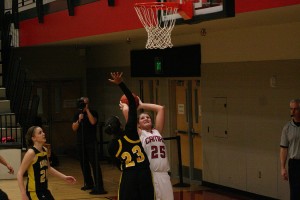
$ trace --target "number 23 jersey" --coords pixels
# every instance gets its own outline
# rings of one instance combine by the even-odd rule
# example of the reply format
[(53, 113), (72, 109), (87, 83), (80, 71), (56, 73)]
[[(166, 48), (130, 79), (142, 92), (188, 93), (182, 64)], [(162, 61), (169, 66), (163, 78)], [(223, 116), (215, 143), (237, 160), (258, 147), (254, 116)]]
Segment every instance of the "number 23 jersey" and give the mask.
[(152, 171), (159, 172), (168, 172), (170, 168), (167, 154), (167, 150), (162, 136), (161, 135), (156, 129), (152, 129), (152, 132), (148, 132), (144, 130), (141, 131), (140, 138), (143, 147), (148, 157), (150, 164), (150, 168)]
[(121, 170), (140, 169), (149, 169), (149, 162), (139, 139), (137, 140), (132, 140), (125, 135), (118, 139), (114, 139), (109, 146), (108, 150), (110, 154), (111, 155), (121, 160)]

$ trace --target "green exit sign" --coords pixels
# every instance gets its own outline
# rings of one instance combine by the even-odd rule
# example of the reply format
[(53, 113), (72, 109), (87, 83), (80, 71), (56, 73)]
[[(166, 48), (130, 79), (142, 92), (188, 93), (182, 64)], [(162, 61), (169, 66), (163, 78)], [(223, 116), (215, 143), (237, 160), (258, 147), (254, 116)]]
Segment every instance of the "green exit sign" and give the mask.
[(158, 74), (162, 74), (163, 72), (163, 65), (162, 58), (160, 57), (155, 57), (154, 60), (155, 73)]

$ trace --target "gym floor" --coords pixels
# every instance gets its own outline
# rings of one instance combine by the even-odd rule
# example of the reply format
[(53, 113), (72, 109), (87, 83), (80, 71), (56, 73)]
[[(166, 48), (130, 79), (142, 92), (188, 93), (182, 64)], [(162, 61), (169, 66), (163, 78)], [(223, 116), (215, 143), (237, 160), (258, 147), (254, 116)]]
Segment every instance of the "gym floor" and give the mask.
[[(118, 169), (110, 164), (106, 161), (101, 161), (101, 167), (103, 175), (104, 186), (108, 193), (104, 195), (90, 195), (88, 191), (83, 191), (79, 189), (83, 186), (83, 181), (79, 164), (79, 160), (65, 156), (59, 156), (59, 166), (55, 167), (54, 168), (67, 175), (72, 175), (77, 179), (77, 183), (73, 185), (69, 185), (63, 181), (57, 178), (50, 175), (49, 178), (49, 188), (56, 200), (92, 200), (96, 199), (105, 200), (117, 200), (118, 183), (119, 181), (120, 173)], [(252, 198), (231, 192), (204, 187), (196, 183), (186, 187), (173, 187), (174, 191), (174, 200), (253, 200), (258, 198)], [(0, 180), (0, 188), (4, 191), (9, 195), (10, 200), (21, 200), (20, 189), (19, 191), (17, 180), (13, 179), (14, 180)], [(180, 181), (176, 179), (172, 179), (172, 183), (175, 184)], [(15, 169), (15, 173), (17, 173), (17, 169)]]

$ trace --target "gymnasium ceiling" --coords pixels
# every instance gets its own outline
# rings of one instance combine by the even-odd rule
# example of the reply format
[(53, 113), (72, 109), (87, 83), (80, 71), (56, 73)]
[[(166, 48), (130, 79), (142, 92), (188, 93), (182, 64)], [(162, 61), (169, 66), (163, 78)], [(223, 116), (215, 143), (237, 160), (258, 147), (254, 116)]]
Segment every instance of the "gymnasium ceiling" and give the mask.
[[(172, 35), (179, 35), (195, 33), (200, 33), (201, 29), (205, 28), (208, 34), (215, 32), (234, 29), (240, 29), (252, 27), (267, 26), (290, 23), (295, 23), (300, 22), (300, 5), (295, 5), (293, 6), (289, 6), (258, 11), (253, 12), (249, 12), (238, 14), (235, 17), (223, 19), (207, 21), (196, 24), (191, 25), (187, 24), (183, 25), (177, 25), (172, 32)], [(47, 46), (58, 45), (66, 46), (65, 45), (87, 46), (102, 45), (122, 42), (126, 42), (127, 38), (131, 38), (131, 41), (145, 39), (146, 42), (147, 35), (145, 29), (138, 29), (138, 30), (110, 33), (112, 34), (106, 34), (75, 39), (47, 44)]]

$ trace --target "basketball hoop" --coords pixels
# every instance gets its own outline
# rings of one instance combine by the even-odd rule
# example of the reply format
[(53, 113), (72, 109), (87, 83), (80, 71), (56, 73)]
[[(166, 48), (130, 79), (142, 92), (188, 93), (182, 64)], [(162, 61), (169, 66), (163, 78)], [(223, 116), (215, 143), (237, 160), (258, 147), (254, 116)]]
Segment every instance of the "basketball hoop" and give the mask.
[(146, 45), (146, 49), (160, 49), (171, 48), (173, 45), (171, 41), (171, 33), (174, 27), (177, 18), (166, 17), (177, 13), (179, 8), (179, 3), (175, 2), (148, 2), (146, 3), (136, 3), (134, 7), (141, 22), (145, 28), (148, 34), (148, 39)]

